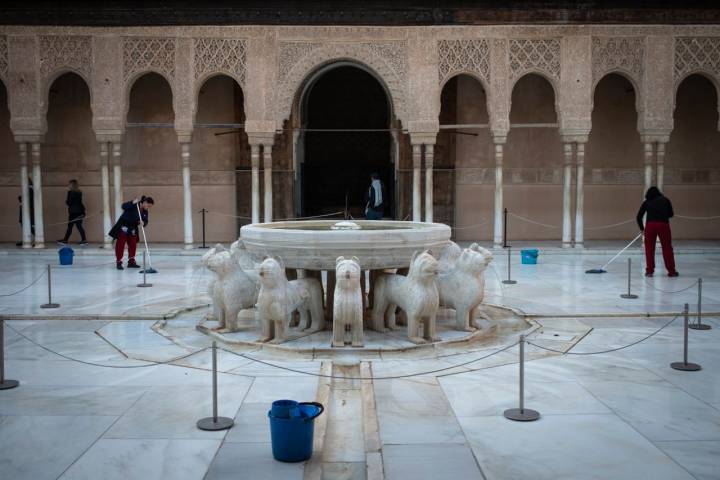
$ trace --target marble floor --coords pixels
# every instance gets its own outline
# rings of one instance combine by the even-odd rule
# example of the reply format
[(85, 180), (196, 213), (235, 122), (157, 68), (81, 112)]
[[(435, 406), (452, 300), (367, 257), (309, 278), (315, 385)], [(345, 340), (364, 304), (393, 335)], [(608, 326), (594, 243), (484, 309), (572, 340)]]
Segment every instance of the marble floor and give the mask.
[[(46, 264), (55, 262), (54, 252), (9, 253), (0, 264), (0, 316), (5, 319), (5, 375), (22, 383), (18, 389), (0, 391), (0, 478), (15, 479), (405, 479), (720, 479), (720, 245), (709, 245), (677, 255), (680, 278), (643, 277), (640, 253), (633, 249), (632, 291), (640, 297), (631, 301), (619, 297), (627, 288), (627, 256), (611, 265), (605, 275), (588, 275), (584, 270), (602, 265), (609, 257), (605, 252), (542, 251), (538, 266), (521, 265), (516, 252), (511, 259), (515, 285), (504, 285), (507, 258), (499, 251), (487, 276), (487, 302), (522, 310), (536, 326), (529, 340), (536, 345), (577, 353), (591, 353), (620, 348), (656, 333), (633, 347), (593, 355), (555, 354), (527, 344), (525, 404), (543, 415), (538, 422), (516, 423), (502, 417), (504, 409), (518, 406), (518, 347), (481, 359), (508, 344), (482, 345), (475, 348), (357, 358), (322, 359), (235, 346), (219, 351), (219, 415), (235, 418), (235, 427), (223, 432), (199, 431), (194, 422), (212, 414), (209, 338), (194, 327), (206, 311), (205, 285), (210, 275), (199, 268), (196, 252), (153, 256), (152, 288), (137, 288), (141, 275), (133, 271), (115, 271), (101, 254), (78, 255), (74, 266), (53, 269), (53, 299), (62, 306), (50, 311), (39, 306), (47, 301)], [(320, 400), (329, 408), (316, 422), (316, 454), (306, 463), (286, 464), (272, 460), (267, 413), (272, 399)], [(701, 372), (682, 372), (671, 369), (669, 363), (682, 360), (682, 318), (673, 319), (686, 303), (696, 310), (698, 277), (703, 279), (703, 310), (711, 331), (690, 330), (690, 361), (703, 365)], [(348, 373), (373, 380), (344, 380)]]

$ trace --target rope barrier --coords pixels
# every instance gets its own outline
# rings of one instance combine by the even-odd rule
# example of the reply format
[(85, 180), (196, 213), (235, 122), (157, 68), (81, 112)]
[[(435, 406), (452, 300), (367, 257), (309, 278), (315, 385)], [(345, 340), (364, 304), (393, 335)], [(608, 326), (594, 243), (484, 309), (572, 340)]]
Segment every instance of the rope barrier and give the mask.
[(678, 218), (690, 220), (711, 220), (720, 219), (720, 215), (715, 216), (699, 217), (693, 216), (675, 215), (676, 218)]
[(491, 223), (491, 221), (485, 221), (487, 222), (477, 223), (479, 224), (470, 225), (455, 227), (451, 227), (452, 230), (462, 230), (471, 228), (475, 228), (486, 225)]
[(619, 226), (636, 222), (636, 220), (634, 219), (630, 219), (628, 220), (612, 224), (591, 227), (585, 226), (584, 229), (587, 230), (598, 230), (612, 228)]
[(602, 354), (610, 353), (628, 348), (636, 345), (654, 336), (663, 330), (675, 321), (680, 315), (674, 317), (668, 322), (658, 329), (649, 335), (639, 340), (623, 346), (602, 351), (592, 352), (575, 352), (558, 350), (538, 345), (526, 339), (527, 343), (540, 349), (564, 355), (576, 355), (580, 356)]
[(679, 290), (673, 291), (669, 291), (661, 289), (660, 289), (652, 285), (646, 278), (645, 283), (651, 288), (660, 292), (667, 294), (673, 294), (680, 293), (686, 291), (690, 289), (698, 284), (697, 280), (693, 283), (685, 288)]
[(0, 294), (0, 297), (8, 297), (16, 295), (21, 293), (28, 289), (34, 285), (45, 275), (46, 271), (47, 270), (43, 270), (43, 272), (31, 282), (31, 283), (24, 287), (12, 293), (6, 294)]
[(517, 218), (523, 221), (540, 226), (548, 228), (552, 228), (557, 229), (561, 228), (560, 226), (547, 224), (540, 222), (535, 221), (531, 219), (521, 216), (511, 212), (508, 212), (509, 215)]

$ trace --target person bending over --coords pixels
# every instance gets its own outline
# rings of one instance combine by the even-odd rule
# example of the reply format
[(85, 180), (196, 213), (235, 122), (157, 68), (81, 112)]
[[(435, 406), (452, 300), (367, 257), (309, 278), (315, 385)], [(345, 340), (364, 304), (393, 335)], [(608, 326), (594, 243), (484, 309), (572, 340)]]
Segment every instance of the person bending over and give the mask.
[(141, 220), (144, 226), (147, 226), (149, 219), (148, 213), (150, 208), (154, 205), (154, 201), (152, 197), (143, 196), (122, 204), (123, 213), (108, 234), (116, 240), (115, 246), (116, 266), (117, 270), (123, 270), (122, 261), (126, 243), (128, 247), (128, 257), (127, 268), (140, 268), (135, 259), (136, 249), (139, 236), (138, 232)]
[[(648, 189), (645, 196), (645, 200), (642, 204), (637, 215), (637, 222), (641, 231), (644, 232), (644, 242), (646, 262), (646, 277), (652, 277), (655, 269), (655, 246), (657, 237), (660, 238), (664, 263), (669, 277), (675, 277), (679, 275), (676, 270), (672, 244), (671, 231), (669, 221), (674, 215), (671, 201), (661, 193), (657, 187), (653, 186)], [(643, 217), (647, 213), (645, 226), (643, 226)]]

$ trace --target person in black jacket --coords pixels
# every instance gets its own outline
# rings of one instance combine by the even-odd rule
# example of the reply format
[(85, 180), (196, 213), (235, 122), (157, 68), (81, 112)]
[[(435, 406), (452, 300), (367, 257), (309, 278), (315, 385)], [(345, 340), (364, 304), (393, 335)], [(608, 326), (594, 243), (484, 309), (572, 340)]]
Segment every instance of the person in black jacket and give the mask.
[(73, 225), (75, 225), (81, 236), (80, 245), (87, 245), (86, 234), (82, 224), (86, 212), (82, 200), (82, 192), (79, 188), (77, 180), (71, 179), (68, 185), (68, 190), (66, 200), (66, 204), (68, 208), (68, 221), (66, 233), (63, 239), (58, 240), (58, 243), (65, 244), (71, 235)]
[[(645, 199), (640, 208), (637, 215), (637, 222), (641, 231), (644, 232), (644, 240), (646, 263), (646, 277), (652, 277), (655, 269), (655, 246), (657, 237), (660, 238), (664, 263), (669, 277), (676, 277), (680, 274), (676, 271), (669, 220), (674, 214), (670, 200), (661, 193), (658, 188), (653, 186), (646, 191)], [(643, 218), (646, 214), (645, 226), (643, 226)]]
[[(31, 229), (31, 238), (33, 238), (35, 234), (34, 215), (34, 196), (32, 180), (29, 177), (28, 182), (29, 213)], [(22, 215), (22, 195), (18, 195), (19, 209), (19, 222), (21, 226), (21, 235), (22, 233), (22, 222), (23, 224)], [(22, 246), (23, 242), (21, 241), (16, 243), (16, 246)], [(34, 244), (34, 240), (32, 243)]]
[(371, 179), (371, 183), (366, 194), (366, 210), (365, 208), (366, 219), (371, 220), (380, 220), (383, 218), (385, 203), (386, 205), (385, 188), (377, 173), (372, 173), (370, 179)]
[(115, 248), (116, 260), (116, 268), (123, 271), (122, 261), (126, 242), (128, 246), (128, 257), (127, 268), (140, 268), (135, 259), (136, 248), (139, 237), (138, 231), (141, 220), (143, 222), (143, 226), (147, 226), (149, 219), (149, 209), (154, 205), (154, 201), (152, 197), (143, 196), (122, 204), (123, 213), (109, 232), (108, 235), (116, 240)]

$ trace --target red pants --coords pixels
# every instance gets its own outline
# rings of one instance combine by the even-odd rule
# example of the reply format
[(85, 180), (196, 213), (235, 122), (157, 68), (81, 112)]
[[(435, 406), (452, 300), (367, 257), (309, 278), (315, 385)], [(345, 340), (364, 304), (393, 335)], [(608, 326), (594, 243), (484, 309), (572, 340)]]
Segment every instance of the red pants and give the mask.
[(665, 266), (668, 273), (676, 273), (672, 243), (671, 232), (669, 223), (649, 221), (651, 222), (646, 222), (644, 239), (646, 262), (646, 273), (653, 273), (655, 269), (655, 251), (656, 239), (659, 236), (662, 249), (662, 253)]
[(121, 231), (116, 241), (115, 247), (116, 261), (121, 264), (123, 258), (125, 246), (126, 242), (128, 246), (128, 263), (134, 263), (135, 261), (136, 248), (138, 240), (138, 235), (129, 235)]

